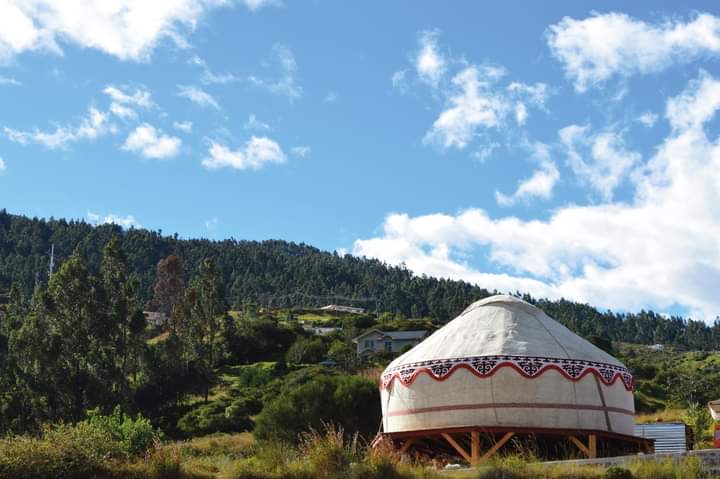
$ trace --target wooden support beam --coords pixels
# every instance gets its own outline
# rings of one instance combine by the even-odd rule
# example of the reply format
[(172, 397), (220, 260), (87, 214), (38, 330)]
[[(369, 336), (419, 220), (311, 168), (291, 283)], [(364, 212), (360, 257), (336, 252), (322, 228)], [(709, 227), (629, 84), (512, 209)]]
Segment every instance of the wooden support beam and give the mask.
[(573, 442), (578, 448), (586, 457), (591, 458), (591, 452), (589, 448), (585, 446), (585, 444), (576, 437), (574, 436), (568, 436), (568, 437), (572, 443)]
[(589, 437), (589, 458), (593, 459), (598, 457), (597, 456), (597, 436), (594, 434), (590, 434)]
[(447, 433), (441, 433), (442, 437), (465, 459), (468, 463), (472, 463), (472, 459), (471, 457), (460, 444), (459, 444)]
[(408, 438), (398, 451), (399, 455), (401, 455), (405, 454), (415, 441), (415, 438)]
[(514, 433), (512, 432), (507, 432), (503, 437), (486, 452), (478, 462), (472, 465), (482, 464), (489, 459), (504, 445), (513, 437)]
[(471, 431), (471, 464), (474, 465), (478, 463), (478, 460), (480, 448), (480, 435), (478, 431)]

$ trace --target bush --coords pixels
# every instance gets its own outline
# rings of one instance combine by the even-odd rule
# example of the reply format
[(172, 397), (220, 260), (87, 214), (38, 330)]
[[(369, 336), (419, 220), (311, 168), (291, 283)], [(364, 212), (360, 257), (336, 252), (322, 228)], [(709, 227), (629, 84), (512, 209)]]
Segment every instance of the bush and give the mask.
[(300, 434), (311, 429), (319, 430), (326, 423), (337, 424), (346, 431), (357, 431), (363, 438), (370, 438), (376, 433), (380, 419), (380, 405), (378, 389), (375, 382), (356, 376), (319, 376), (299, 385), (288, 384), (282, 392), (266, 405), (256, 419), (255, 436), (262, 440), (274, 440), (297, 444)]
[(105, 432), (116, 442), (123, 453), (129, 456), (138, 455), (147, 451), (157, 442), (162, 439), (162, 433), (154, 428), (149, 420), (138, 414), (134, 419), (122, 411), (117, 405), (111, 415), (101, 415), (99, 408), (87, 411), (87, 419), (77, 425), (86, 426)]
[(243, 397), (238, 398), (214, 401), (192, 410), (181, 417), (177, 424), (179, 430), (189, 437), (217, 433), (242, 432), (252, 430), (254, 425), (249, 416), (258, 412), (261, 404), (256, 400)]

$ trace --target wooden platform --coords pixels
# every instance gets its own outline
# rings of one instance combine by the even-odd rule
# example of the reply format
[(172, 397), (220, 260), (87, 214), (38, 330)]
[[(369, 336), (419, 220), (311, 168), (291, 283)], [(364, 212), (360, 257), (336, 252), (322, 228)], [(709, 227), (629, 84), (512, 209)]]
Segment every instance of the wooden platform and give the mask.
[(592, 458), (617, 456), (641, 452), (649, 454), (654, 452), (653, 440), (603, 431), (583, 430), (486, 427), (460, 427), (455, 428), (423, 430), (387, 433), (380, 433), (373, 443), (374, 448), (384, 442), (390, 444), (402, 454), (412, 454), (429, 457), (440, 456), (455, 456), (472, 465), (482, 464), (500, 451), (511, 450), (518, 452), (532, 452), (540, 457), (557, 458), (569, 458), (576, 457)]

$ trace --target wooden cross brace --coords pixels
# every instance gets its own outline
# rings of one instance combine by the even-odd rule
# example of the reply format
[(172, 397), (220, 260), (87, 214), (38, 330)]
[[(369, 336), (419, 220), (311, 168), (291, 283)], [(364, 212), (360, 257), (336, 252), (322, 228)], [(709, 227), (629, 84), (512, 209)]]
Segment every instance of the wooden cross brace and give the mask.
[(590, 434), (588, 440), (588, 444), (587, 446), (578, 438), (574, 436), (568, 436), (571, 442), (576, 445), (581, 452), (588, 458), (592, 459), (597, 457), (597, 436), (594, 434)]
[(449, 433), (442, 433), (442, 437), (469, 463), (474, 466), (484, 463), (489, 459), (504, 445), (513, 437), (514, 433), (512, 432), (508, 432), (496, 443), (480, 457), (480, 435), (478, 431), (471, 431), (471, 450), (470, 455)]

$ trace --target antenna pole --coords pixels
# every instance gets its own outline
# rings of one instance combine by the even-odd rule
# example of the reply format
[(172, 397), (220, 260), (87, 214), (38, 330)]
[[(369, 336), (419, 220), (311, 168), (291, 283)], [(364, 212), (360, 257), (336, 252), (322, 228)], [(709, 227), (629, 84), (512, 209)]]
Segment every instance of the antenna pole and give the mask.
[(54, 268), (54, 242), (51, 246), (51, 255), (49, 265), (49, 275), (48, 279), (52, 276)]

